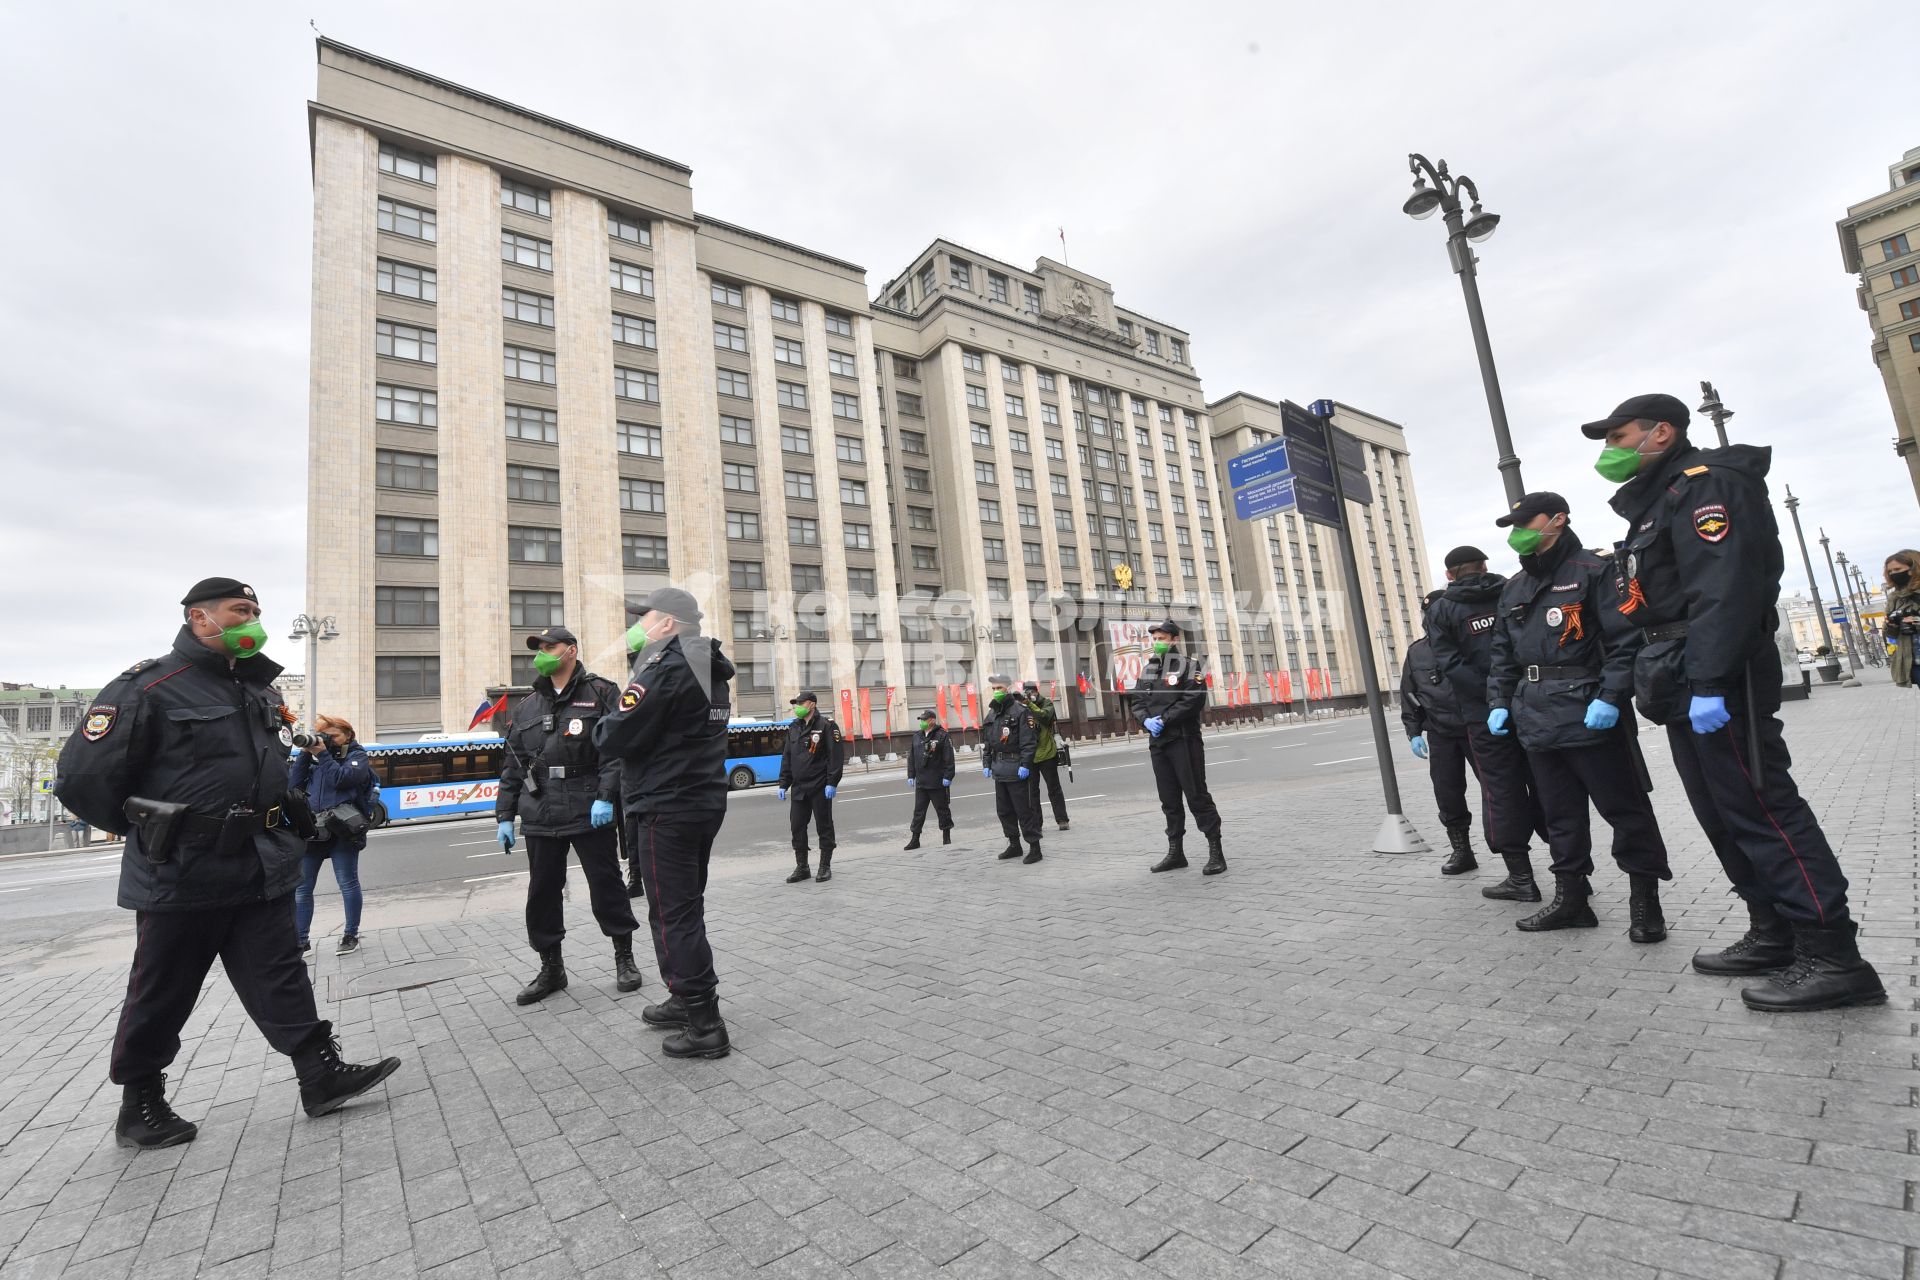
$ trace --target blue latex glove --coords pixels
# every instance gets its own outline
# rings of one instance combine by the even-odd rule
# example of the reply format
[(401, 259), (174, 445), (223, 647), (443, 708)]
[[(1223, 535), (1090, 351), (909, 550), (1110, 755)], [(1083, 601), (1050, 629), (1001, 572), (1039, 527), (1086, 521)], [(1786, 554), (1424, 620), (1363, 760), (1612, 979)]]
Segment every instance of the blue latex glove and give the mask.
[(1157, 737), (1162, 731), (1164, 727), (1164, 721), (1162, 717), (1152, 716), (1143, 721), (1143, 727), (1152, 735)]
[(910, 778), (907, 781), (907, 785), (910, 790), (915, 789), (917, 785), (917, 780)]
[(1693, 730), (1699, 734), (1713, 733), (1726, 726), (1731, 718), (1726, 706), (1724, 697), (1716, 696), (1704, 697), (1695, 695), (1690, 702), (1689, 716)]
[(512, 820), (498, 821), (497, 838), (504, 850), (510, 852), (514, 843), (514, 824)]
[(992, 775), (991, 767), (983, 767), (982, 772), (983, 778), (991, 779)]
[(1593, 730), (1606, 730), (1614, 728), (1618, 723), (1620, 717), (1619, 708), (1598, 698), (1589, 703), (1584, 722), (1587, 728)]
[(1017, 777), (1022, 780), (1028, 779), (1030, 775), (1029, 767), (1024, 766), (1020, 766), (1017, 772)]
[(953, 780), (949, 778), (942, 778), (942, 784), (943, 788), (950, 788)]
[(1487, 721), (1488, 730), (1495, 736), (1507, 736), (1509, 732), (1507, 725), (1511, 716), (1508, 709), (1502, 708), (1495, 708), (1490, 711)]
[(830, 800), (834, 798), (837, 792), (836, 786), (829, 784), (823, 788), (823, 793), (826, 798)]
[(614, 808), (610, 801), (596, 800), (592, 804), (590, 810), (590, 825), (595, 828), (600, 828), (611, 824), (614, 819)]
[(778, 798), (783, 801), (788, 799), (788, 789), (784, 787), (778, 788)]
[(1410, 740), (1410, 747), (1415, 757), (1424, 760), (1429, 758), (1429, 748), (1424, 734), (1416, 736)]

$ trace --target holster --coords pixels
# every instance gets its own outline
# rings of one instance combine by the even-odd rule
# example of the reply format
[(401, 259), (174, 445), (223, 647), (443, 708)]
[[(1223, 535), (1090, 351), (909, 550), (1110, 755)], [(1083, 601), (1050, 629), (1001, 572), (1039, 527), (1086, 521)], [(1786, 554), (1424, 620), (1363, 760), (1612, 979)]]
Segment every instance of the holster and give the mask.
[(146, 799), (141, 797), (130, 797), (124, 802), (123, 812), (140, 832), (142, 853), (150, 863), (157, 866), (169, 861), (180, 831), (181, 821), (188, 811), (188, 806), (182, 803)]
[(318, 836), (318, 821), (306, 791), (299, 789), (290, 789), (281, 800), (280, 807), (289, 827), (304, 840), (312, 840)]

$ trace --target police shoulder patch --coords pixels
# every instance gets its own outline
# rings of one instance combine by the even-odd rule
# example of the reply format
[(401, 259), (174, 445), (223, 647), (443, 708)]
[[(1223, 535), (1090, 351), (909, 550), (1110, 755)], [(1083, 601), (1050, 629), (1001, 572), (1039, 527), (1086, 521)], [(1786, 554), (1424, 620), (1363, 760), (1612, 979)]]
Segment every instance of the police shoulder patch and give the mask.
[(1701, 539), (1710, 543), (1720, 542), (1728, 536), (1731, 526), (1726, 507), (1722, 504), (1709, 504), (1695, 509), (1693, 513), (1693, 526)]
[(110, 705), (94, 705), (88, 712), (82, 727), (82, 737), (89, 742), (96, 742), (107, 736), (116, 722), (118, 713), (117, 707)]
[(644, 685), (635, 682), (628, 685), (621, 695), (620, 706), (623, 711), (629, 711), (637, 707), (641, 699), (647, 692)]

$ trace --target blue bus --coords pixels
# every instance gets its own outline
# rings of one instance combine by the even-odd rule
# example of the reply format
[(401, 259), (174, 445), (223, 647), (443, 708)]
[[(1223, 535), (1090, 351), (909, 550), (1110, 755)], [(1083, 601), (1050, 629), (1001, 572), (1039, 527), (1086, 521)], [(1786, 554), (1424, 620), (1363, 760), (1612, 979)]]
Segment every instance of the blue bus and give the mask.
[[(470, 736), (460, 735), (411, 743), (364, 745), (370, 762), (380, 780), (380, 822), (494, 811), (506, 747), (498, 735)], [(729, 726), (727, 773), (730, 788), (737, 790), (777, 781), (787, 723), (733, 722)]]

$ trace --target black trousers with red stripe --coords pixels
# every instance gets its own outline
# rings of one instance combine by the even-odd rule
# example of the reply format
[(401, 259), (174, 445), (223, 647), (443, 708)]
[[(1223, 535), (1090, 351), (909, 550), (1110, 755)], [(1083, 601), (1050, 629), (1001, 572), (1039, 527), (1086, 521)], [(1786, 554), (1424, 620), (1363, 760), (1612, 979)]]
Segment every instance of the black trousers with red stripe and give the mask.
[(1469, 716), (1465, 746), (1481, 788), (1483, 837), (1494, 854), (1527, 854), (1531, 836), (1537, 833), (1545, 840), (1545, 826), (1526, 756), (1511, 729), (1506, 736), (1496, 736), (1487, 729), (1483, 713), (1476, 719)]
[(1478, 766), (1469, 751), (1469, 742), (1464, 734), (1456, 736), (1428, 730), (1425, 735), (1429, 753), (1428, 761), (1431, 784), (1442, 825), (1447, 829), (1471, 829), (1472, 817), (1466, 798), (1466, 779), (1469, 767), (1478, 779)]
[(648, 907), (648, 923), (662, 980), (671, 994), (686, 1000), (699, 1000), (713, 995), (718, 985), (704, 919), (704, 894), (713, 844), (725, 818), (725, 809), (684, 813), (652, 813), (641, 816), (637, 851)]
[(274, 899), (230, 907), (167, 912), (138, 912), (136, 949), (110, 1062), (111, 1081), (124, 1084), (160, 1074), (172, 1063), (180, 1048), (180, 1032), (191, 1015), (214, 960), (218, 957), (243, 1008), (275, 1051), (289, 1055), (331, 1032), (331, 1024), (320, 1019), (294, 924), (292, 893)]

